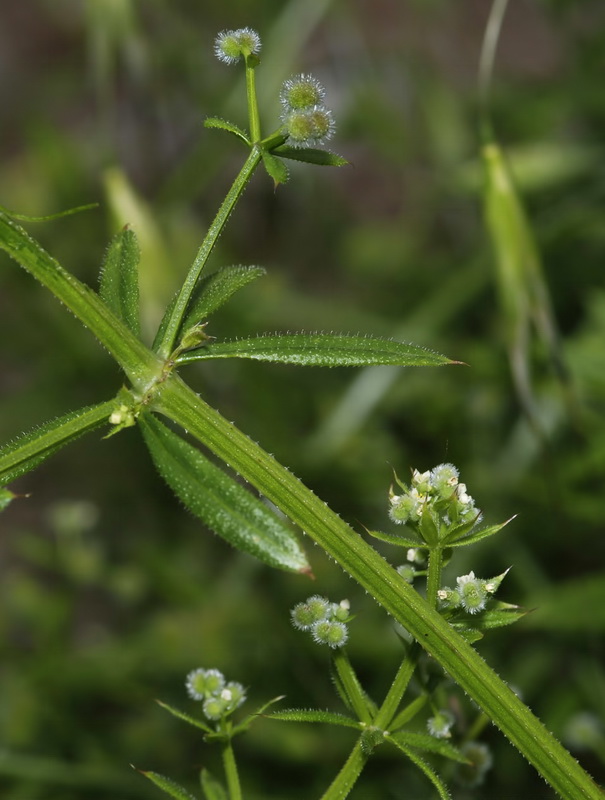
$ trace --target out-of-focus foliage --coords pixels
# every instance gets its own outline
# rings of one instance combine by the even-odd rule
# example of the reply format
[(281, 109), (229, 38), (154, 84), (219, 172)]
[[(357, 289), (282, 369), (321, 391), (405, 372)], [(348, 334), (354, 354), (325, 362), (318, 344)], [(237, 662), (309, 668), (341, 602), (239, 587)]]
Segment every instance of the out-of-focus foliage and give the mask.
[[(602, 599), (605, 509), (605, 223), (605, 94), (605, 10), (600, 0), (532, 0), (511, 4), (501, 40), (492, 95), (494, 127), (512, 165), (539, 248), (580, 410), (572, 421), (544, 351), (531, 350), (537, 407), (549, 444), (539, 441), (524, 418), (511, 380), (494, 282), (494, 264), (481, 218), (475, 75), (487, 6), (472, 0), (221, 2), (105, 0), (6, 3), (0, 34), (0, 204), (33, 216), (100, 199), (102, 210), (39, 225), (35, 233), (67, 267), (94, 286), (109, 238), (129, 222), (141, 243), (143, 330), (150, 336), (244, 155), (235, 139), (202, 127), (207, 114), (245, 125), (244, 85), (211, 54), (218, 30), (252, 24), (264, 39), (258, 79), (267, 129), (277, 123), (282, 79), (302, 70), (316, 74), (329, 91), (339, 127), (334, 145), (354, 166), (329, 171), (292, 163), (290, 184), (278, 188), (258, 174), (213, 255), (213, 266), (254, 262), (269, 271), (215, 315), (207, 333), (225, 338), (286, 330), (340, 330), (412, 341), (470, 364), (470, 368), (332, 370), (228, 361), (188, 366), (187, 378), (205, 397), (306, 481), (348, 520), (385, 530), (391, 474), (448, 460), (457, 463), (490, 523), (519, 514), (499, 537), (458, 553), (445, 582), (470, 570), (493, 575), (513, 565), (503, 598), (541, 608), (514, 627), (494, 633), (478, 647), (554, 732), (564, 735), (569, 719), (586, 709), (605, 719)], [(152, 702), (155, 697), (184, 706), (184, 675), (197, 666), (218, 667), (246, 685), (253, 703), (286, 693), (288, 706), (332, 707), (326, 663), (289, 628), (288, 608), (309, 594), (309, 579), (275, 573), (212, 537), (176, 503), (155, 473), (133, 429), (105, 441), (93, 432), (10, 487), (20, 496), (0, 516), (0, 794), (8, 800), (157, 797), (128, 764), (174, 776), (193, 791), (200, 765), (219, 773), (215, 754)], [(0, 261), (0, 441), (117, 390), (121, 376), (88, 334), (26, 275), (4, 257)], [(346, 755), (351, 736), (262, 720), (237, 745), (249, 798), (320, 796)], [(354, 599), (360, 622), (348, 648), (369, 689), (381, 698), (401, 653), (392, 625), (333, 565), (312, 551), (317, 588)], [(547, 789), (495, 731), (487, 731), (496, 764), (481, 792), (497, 800), (513, 796), (548, 797)], [(356, 789), (364, 799), (430, 795), (427, 785), (397, 759), (379, 755)], [(590, 748), (576, 755), (602, 781), (605, 767)], [(392, 547), (379, 545), (388, 558), (398, 559)]]

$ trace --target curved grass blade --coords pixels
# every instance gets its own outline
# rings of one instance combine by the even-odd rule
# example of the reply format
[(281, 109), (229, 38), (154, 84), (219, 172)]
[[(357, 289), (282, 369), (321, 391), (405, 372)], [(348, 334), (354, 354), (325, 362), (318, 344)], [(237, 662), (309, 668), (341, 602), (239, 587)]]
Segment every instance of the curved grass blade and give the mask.
[(0, 448), (0, 485), (5, 485), (31, 470), (56, 451), (85, 433), (93, 430), (108, 421), (110, 415), (115, 407), (115, 399), (103, 403), (70, 412), (54, 420), (48, 422), (22, 435)]
[(155, 465), (162, 477), (187, 508), (224, 539), (234, 546), (252, 555), (271, 566), (290, 571), (309, 573), (310, 568), (303, 551), (289, 526), (252, 494), (210, 461), (200, 452), (150, 414), (139, 417), (139, 424)]
[(168, 795), (178, 800), (198, 800), (181, 786), (171, 779), (164, 776), (156, 772), (139, 770), (139, 772), (151, 781), (161, 789)]
[(350, 163), (340, 156), (329, 151), (311, 148), (296, 148), (285, 145), (281, 145), (271, 150), (272, 153), (281, 157), (322, 166), (345, 166)]
[(140, 336), (138, 269), (140, 257), (140, 250), (137, 238), (134, 232), (126, 226), (111, 240), (102, 266), (100, 280), (100, 296), (117, 317), (121, 319), (135, 335)]
[(332, 367), (339, 366), (360, 367), (374, 365), (420, 366), (436, 366), (459, 363), (439, 354), (418, 346), (379, 338), (339, 334), (298, 333), (278, 335), (265, 334), (256, 337), (227, 342), (208, 344), (198, 349), (182, 354), (176, 361), (180, 364), (209, 359), (234, 357), (305, 366), (317, 366)]

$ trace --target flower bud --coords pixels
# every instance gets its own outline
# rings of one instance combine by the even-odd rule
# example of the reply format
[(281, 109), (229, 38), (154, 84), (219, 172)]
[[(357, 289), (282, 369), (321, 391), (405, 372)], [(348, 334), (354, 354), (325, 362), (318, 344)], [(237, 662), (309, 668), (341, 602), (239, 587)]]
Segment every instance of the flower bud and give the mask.
[(300, 74), (285, 81), (280, 92), (280, 100), (286, 112), (297, 110), (310, 108), (321, 105), (325, 95), (325, 90), (321, 83), (310, 75)]
[(348, 630), (346, 625), (342, 622), (326, 620), (322, 620), (315, 623), (311, 628), (314, 641), (319, 644), (326, 644), (333, 649), (344, 646), (348, 637)]
[(457, 578), (458, 590), (460, 594), (460, 604), (469, 614), (475, 614), (484, 609), (487, 599), (487, 593), (484, 586), (484, 582), (476, 578), (472, 570), (468, 575)]
[(303, 148), (320, 146), (324, 144), (334, 135), (335, 127), (332, 112), (320, 104), (309, 108), (290, 110), (283, 115), (283, 122), (285, 130), (288, 136), (287, 142), (290, 146)]
[(186, 680), (186, 688), (190, 697), (195, 700), (202, 700), (216, 694), (220, 694), (225, 684), (225, 679), (222, 673), (216, 669), (204, 669), (200, 668), (188, 673)]
[(214, 51), (217, 58), (221, 61), (228, 64), (236, 63), (242, 56), (246, 57), (260, 52), (261, 46), (261, 41), (257, 32), (247, 27), (241, 29), (225, 31), (219, 33), (215, 40)]
[(316, 595), (307, 599), (306, 602), (297, 604), (291, 611), (291, 619), (293, 626), (301, 630), (309, 630), (314, 623), (326, 619), (330, 610), (330, 604), (328, 600), (320, 596)]
[(431, 736), (438, 738), (451, 738), (450, 730), (455, 720), (454, 716), (448, 709), (442, 709), (436, 714), (427, 720), (427, 728)]

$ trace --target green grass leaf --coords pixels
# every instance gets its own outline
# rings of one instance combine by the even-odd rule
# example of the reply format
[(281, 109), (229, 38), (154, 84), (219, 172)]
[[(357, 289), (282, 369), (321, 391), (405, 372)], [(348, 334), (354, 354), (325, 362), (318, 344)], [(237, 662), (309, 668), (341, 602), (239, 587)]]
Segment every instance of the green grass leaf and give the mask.
[(260, 335), (256, 337), (227, 342), (208, 344), (198, 349), (185, 353), (177, 359), (177, 363), (188, 363), (199, 360), (234, 357), (296, 365), (334, 367), (339, 366), (360, 367), (374, 365), (420, 366), (435, 366), (458, 363), (442, 355), (418, 346), (379, 338), (341, 334), (298, 333), (294, 334)]
[(249, 491), (212, 463), (196, 449), (154, 417), (148, 414), (140, 417), (139, 424), (155, 465), (160, 474), (185, 506), (214, 531), (235, 547), (252, 555), (271, 566), (294, 572), (311, 572), (307, 560), (291, 528)]
[(125, 226), (111, 241), (102, 266), (100, 284), (100, 296), (117, 317), (121, 319), (136, 336), (140, 335), (138, 269), (140, 257), (140, 249), (136, 236), (132, 230)]

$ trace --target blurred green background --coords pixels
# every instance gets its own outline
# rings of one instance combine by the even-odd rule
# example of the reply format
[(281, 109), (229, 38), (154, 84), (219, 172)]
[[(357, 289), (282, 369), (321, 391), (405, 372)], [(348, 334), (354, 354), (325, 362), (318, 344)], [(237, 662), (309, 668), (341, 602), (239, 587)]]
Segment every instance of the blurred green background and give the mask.
[[(64, 265), (93, 287), (109, 236), (130, 222), (143, 244), (144, 323), (149, 332), (185, 270), (245, 154), (233, 138), (202, 128), (204, 115), (222, 116), (246, 124), (242, 71), (219, 64), (211, 53), (215, 33), (250, 24), (263, 38), (263, 60), (257, 76), (266, 132), (278, 124), (278, 86), (294, 72), (310, 71), (325, 84), (339, 127), (332, 147), (353, 163), (339, 170), (294, 165), (291, 182), (275, 191), (266, 176), (256, 175), (212, 258), (212, 265), (261, 263), (269, 273), (213, 318), (210, 334), (225, 338), (277, 330), (336, 330), (393, 336), (445, 352), (471, 366), (444, 369), (310, 370), (232, 361), (191, 368), (184, 375), (209, 402), (292, 469), (354, 526), (390, 530), (386, 496), (393, 473), (454, 461), (489, 523), (519, 514), (504, 533), (458, 556), (446, 579), (470, 571), (489, 577), (513, 565), (499, 597), (537, 609), (518, 625), (494, 633), (476, 646), (596, 777), (603, 781), (605, 583), (605, 288), (605, 147), (605, 7), (600, 0), (519, 0), (510, 6), (499, 49), (491, 98), (495, 128), (511, 159), (540, 248), (580, 412), (571, 420), (540, 344), (531, 350), (537, 401), (548, 444), (539, 441), (525, 420), (511, 380), (490, 248), (482, 219), (476, 87), (478, 58), (489, 5), (485, 0), (206, 0), (33, 0), (4, 4), (0, 29), (0, 203), (24, 214), (46, 214), (98, 199), (100, 210), (29, 228)], [(183, 678), (195, 666), (215, 667), (249, 687), (249, 709), (280, 693), (290, 706), (340, 709), (330, 684), (326, 654), (288, 626), (289, 607), (316, 591), (352, 603), (351, 655), (370, 692), (380, 700), (402, 654), (391, 621), (316, 548), (309, 552), (317, 581), (279, 574), (230, 549), (182, 510), (154, 472), (135, 429), (105, 441), (97, 432), (61, 452), (12, 488), (28, 495), (3, 513), (0, 524), (0, 795), (7, 800), (133, 799), (161, 795), (128, 765), (166, 773), (194, 789), (200, 765), (219, 772), (218, 754), (154, 703), (156, 697), (189, 710)], [(78, 406), (110, 398), (120, 385), (119, 371), (86, 331), (23, 271), (0, 256), (0, 442)], [(350, 733), (260, 720), (237, 744), (248, 799), (318, 797), (338, 770), (352, 742)], [(454, 797), (549, 798), (553, 794), (496, 730), (484, 734), (496, 763), (477, 795), (454, 787)], [(428, 783), (405, 762), (382, 748), (351, 796), (365, 799), (432, 798)], [(569, 722), (589, 710), (597, 730), (594, 745), (580, 748)], [(405, 556), (379, 544), (384, 555), (399, 564)]]

